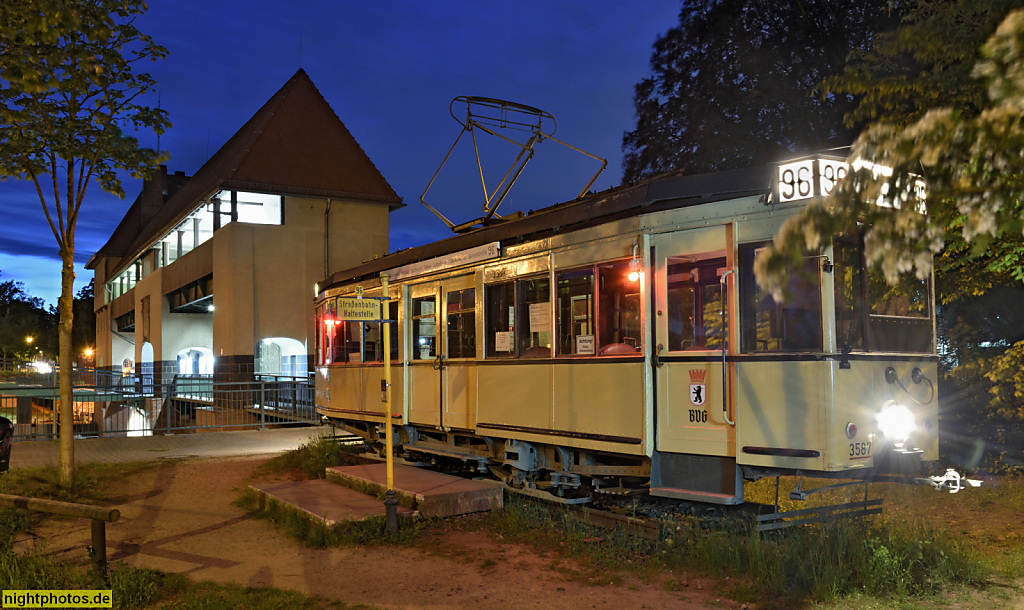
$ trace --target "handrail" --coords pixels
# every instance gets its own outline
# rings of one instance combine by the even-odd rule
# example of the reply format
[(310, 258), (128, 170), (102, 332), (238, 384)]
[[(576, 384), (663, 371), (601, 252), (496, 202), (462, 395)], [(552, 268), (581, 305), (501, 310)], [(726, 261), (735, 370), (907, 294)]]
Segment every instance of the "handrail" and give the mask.
[(35, 498), (6, 494), (0, 494), (0, 506), (72, 517), (90, 519), (92, 527), (92, 547), (96, 562), (103, 568), (107, 564), (105, 523), (117, 521), (120, 516), (120, 511), (115, 508), (108, 508), (82, 504)]
[(727, 277), (735, 272), (728, 268), (722, 275), (720, 280), (721, 288), (722, 312), (722, 386), (723, 416), (725, 420), (731, 427), (735, 427), (736, 423), (729, 418), (728, 408), (727, 367), (726, 359), (728, 342), (727, 339), (728, 328), (726, 314), (727, 288)]

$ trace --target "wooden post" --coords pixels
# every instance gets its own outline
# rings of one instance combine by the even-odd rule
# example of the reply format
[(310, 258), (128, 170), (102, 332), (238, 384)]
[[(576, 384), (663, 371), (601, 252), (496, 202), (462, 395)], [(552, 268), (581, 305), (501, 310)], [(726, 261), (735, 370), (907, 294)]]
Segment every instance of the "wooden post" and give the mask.
[(105, 521), (94, 519), (91, 521), (92, 531), (92, 546), (96, 562), (102, 569), (106, 567), (107, 559), (106, 548), (105, 525)]

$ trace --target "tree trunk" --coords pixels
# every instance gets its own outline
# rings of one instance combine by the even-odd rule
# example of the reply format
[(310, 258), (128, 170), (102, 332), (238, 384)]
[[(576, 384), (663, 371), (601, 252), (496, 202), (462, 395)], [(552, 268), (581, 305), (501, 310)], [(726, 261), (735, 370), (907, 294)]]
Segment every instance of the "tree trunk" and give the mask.
[(59, 419), (60, 429), (58, 474), (60, 484), (65, 487), (69, 487), (73, 484), (74, 470), (74, 422), (72, 372), (72, 338), (73, 316), (73, 284), (75, 276), (73, 265), (74, 248), (72, 240), (68, 240), (61, 251), (62, 263), (62, 290), (58, 301), (59, 319), (58, 329), (59, 333), (59, 350), (58, 359), (60, 407)]

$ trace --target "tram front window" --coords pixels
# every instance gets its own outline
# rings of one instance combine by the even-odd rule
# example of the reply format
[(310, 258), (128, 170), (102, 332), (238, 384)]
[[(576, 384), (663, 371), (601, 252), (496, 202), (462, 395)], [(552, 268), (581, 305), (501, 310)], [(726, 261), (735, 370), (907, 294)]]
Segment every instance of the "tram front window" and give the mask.
[(895, 285), (889, 285), (878, 268), (865, 268), (862, 237), (858, 236), (840, 235), (834, 240), (837, 339), (840, 345), (855, 350), (919, 353), (930, 353), (934, 350), (930, 283), (911, 274), (903, 274)]
[(802, 272), (791, 274), (786, 287), (787, 297), (784, 302), (776, 301), (771, 294), (758, 285), (753, 273), (754, 261), (767, 249), (767, 243), (741, 245), (739, 251), (740, 263), (741, 345), (744, 352), (785, 351), (822, 351), (820, 270), (821, 259), (817, 257), (806, 257)]
[[(363, 323), (362, 362), (383, 362), (384, 358), (383, 343), (381, 332), (382, 325), (387, 327), (391, 334), (390, 344), (391, 360), (398, 360), (398, 329), (396, 323), (383, 324), (379, 322)], [(388, 315), (390, 320), (397, 320), (398, 312), (398, 301), (389, 301), (388, 306)]]
[(361, 359), (361, 326), (359, 322), (347, 321), (337, 321), (333, 324), (334, 332), (332, 343), (332, 362), (337, 364), (346, 363), (359, 363)]

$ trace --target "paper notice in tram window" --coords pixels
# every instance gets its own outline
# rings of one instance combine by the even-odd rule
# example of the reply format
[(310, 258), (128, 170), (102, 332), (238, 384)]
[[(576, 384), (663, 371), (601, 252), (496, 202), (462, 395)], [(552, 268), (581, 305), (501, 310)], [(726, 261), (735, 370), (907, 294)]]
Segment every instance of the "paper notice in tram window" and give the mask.
[(550, 302), (542, 302), (538, 303), (531, 303), (529, 306), (529, 323), (531, 332), (541, 332), (550, 327), (551, 321), (551, 317)]
[(499, 332), (501, 331), (495, 333), (495, 351), (500, 352), (508, 352), (512, 351), (512, 332)]
[(576, 335), (576, 355), (595, 355), (595, 344), (593, 335)]

